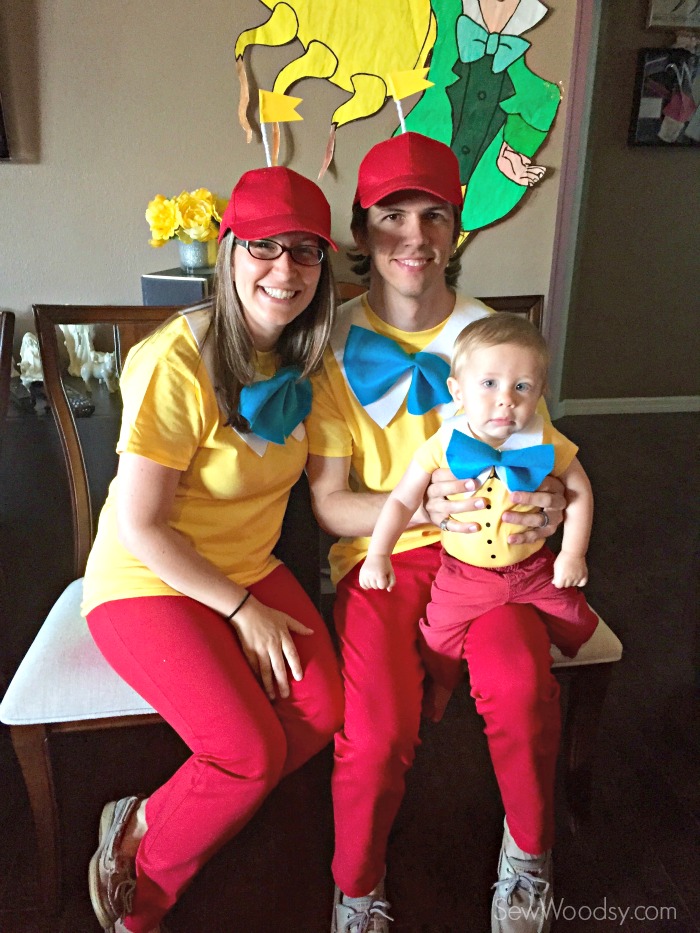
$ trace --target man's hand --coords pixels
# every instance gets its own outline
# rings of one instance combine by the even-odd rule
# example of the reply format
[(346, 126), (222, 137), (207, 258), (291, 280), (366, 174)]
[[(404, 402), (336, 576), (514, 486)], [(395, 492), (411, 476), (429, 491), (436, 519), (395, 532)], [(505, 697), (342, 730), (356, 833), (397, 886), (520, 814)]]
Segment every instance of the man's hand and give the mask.
[(531, 543), (539, 539), (551, 537), (563, 521), (566, 502), (563, 483), (555, 477), (547, 475), (537, 491), (529, 493), (521, 492), (510, 493), (510, 499), (513, 504), (524, 505), (541, 509), (540, 512), (523, 513), (518, 511), (505, 511), (502, 516), (502, 522), (528, 527), (528, 531), (516, 533), (508, 536), (508, 544)]
[[(566, 503), (563, 484), (554, 477), (547, 475), (537, 491), (531, 493), (514, 492), (509, 495), (513, 504), (526, 505), (543, 510), (538, 512), (524, 513), (517, 511), (505, 511), (502, 516), (502, 522), (527, 527), (527, 531), (515, 533), (508, 537), (508, 544), (529, 543), (551, 536), (562, 522)], [(451, 532), (468, 533), (479, 531), (481, 527), (480, 523), (451, 520), (450, 516), (484, 509), (490, 503), (488, 497), (481, 496), (455, 501), (447, 500), (447, 496), (463, 493), (469, 494), (475, 491), (476, 485), (473, 479), (457, 480), (448, 468), (442, 468), (434, 471), (426, 496), (425, 507), (433, 523)]]
[(391, 591), (395, 583), (395, 576), (392, 567), (390, 557), (382, 555), (368, 556), (364, 562), (360, 571), (359, 578), (360, 586), (364, 589), (377, 589)]

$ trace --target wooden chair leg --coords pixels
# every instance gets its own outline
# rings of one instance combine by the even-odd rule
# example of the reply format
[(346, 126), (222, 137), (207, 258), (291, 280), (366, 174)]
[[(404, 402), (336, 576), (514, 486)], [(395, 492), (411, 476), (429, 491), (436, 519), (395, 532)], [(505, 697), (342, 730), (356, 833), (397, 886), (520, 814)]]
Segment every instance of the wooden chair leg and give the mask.
[(562, 742), (565, 766), (565, 787), (572, 832), (577, 832), (581, 825), (590, 819), (592, 788), (592, 769), (601, 714), (612, 670), (612, 664), (595, 664), (568, 669), (570, 677), (568, 701)]
[(60, 840), (56, 799), (48, 742), (48, 735), (45, 725), (11, 726), (11, 738), (24, 777), (35, 826), (38, 851), (38, 873), (40, 897), (46, 912), (52, 914), (58, 913), (61, 902), (61, 873)]

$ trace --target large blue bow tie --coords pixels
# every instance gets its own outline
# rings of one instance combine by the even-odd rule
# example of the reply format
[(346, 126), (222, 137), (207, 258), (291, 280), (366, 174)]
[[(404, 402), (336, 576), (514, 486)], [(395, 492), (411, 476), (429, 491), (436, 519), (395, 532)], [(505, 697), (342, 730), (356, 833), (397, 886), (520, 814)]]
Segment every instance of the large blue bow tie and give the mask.
[(554, 465), (554, 447), (550, 444), (543, 444), (519, 449), (499, 451), (484, 443), (459, 431), (454, 430), (446, 451), (447, 462), (454, 475), (459, 479), (475, 478), (486, 469), (495, 468), (497, 474), (510, 491), (520, 491), (531, 492), (538, 489), (542, 481), (551, 471)]
[(256, 382), (241, 389), (239, 412), (248, 422), (252, 431), (257, 435), (271, 442), (282, 445), (286, 439), (311, 411), (312, 389), (308, 379), (300, 380), (300, 370), (296, 367), (288, 366), (280, 369), (272, 378)]
[(467, 63), (478, 61), (486, 55), (493, 55), (492, 71), (497, 74), (503, 71), (524, 54), (530, 46), (530, 42), (517, 36), (490, 33), (480, 25), (464, 14), (457, 19), (457, 42), (461, 61)]
[(346, 342), (343, 360), (348, 382), (361, 404), (365, 406), (380, 399), (407, 371), (412, 371), (407, 404), (408, 412), (413, 415), (422, 415), (439, 405), (450, 401), (451, 397), (446, 382), (450, 372), (449, 364), (439, 356), (427, 352), (407, 353), (393, 340), (374, 331), (352, 325)]

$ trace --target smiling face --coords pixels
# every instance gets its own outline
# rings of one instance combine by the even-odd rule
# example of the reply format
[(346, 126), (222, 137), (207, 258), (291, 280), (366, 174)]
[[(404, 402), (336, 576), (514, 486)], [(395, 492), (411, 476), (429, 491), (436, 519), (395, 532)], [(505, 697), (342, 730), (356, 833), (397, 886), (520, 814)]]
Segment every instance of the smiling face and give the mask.
[(545, 377), (541, 355), (532, 348), (510, 343), (474, 347), (461, 360), (455, 375), (448, 378), (448, 386), (455, 401), (463, 407), (474, 436), (494, 447), (498, 447), (509, 437), (526, 426), (534, 414), (543, 390)]
[(455, 216), (452, 206), (447, 202), (419, 191), (403, 191), (390, 196), (368, 208), (366, 229), (355, 231), (359, 249), (372, 257), (371, 288), (375, 289), (380, 285), (388, 301), (393, 297), (422, 300), (445, 292), (445, 270), (453, 250), (455, 234)]
[[(256, 350), (269, 350), (274, 348), (284, 328), (307, 308), (314, 296), (321, 274), (321, 265), (304, 266), (294, 262), (287, 251), (273, 261), (253, 258), (245, 247), (235, 244), (232, 254), (232, 276), (242, 307), (244, 317)], [(284, 246), (289, 247), (300, 245), (326, 246), (319, 238), (305, 233), (293, 232), (274, 236), (274, 240)]]

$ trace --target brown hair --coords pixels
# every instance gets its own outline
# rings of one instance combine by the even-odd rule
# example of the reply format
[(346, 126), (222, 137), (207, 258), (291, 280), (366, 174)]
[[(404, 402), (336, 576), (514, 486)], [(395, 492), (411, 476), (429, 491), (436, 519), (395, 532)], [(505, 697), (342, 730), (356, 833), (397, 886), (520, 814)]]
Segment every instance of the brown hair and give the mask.
[(472, 322), (460, 332), (455, 342), (452, 356), (451, 375), (455, 377), (468, 356), (475, 349), (506, 344), (511, 344), (532, 350), (539, 358), (543, 387), (546, 380), (549, 358), (546, 342), (535, 326), (524, 316), (506, 312), (496, 312)]
[[(346, 255), (352, 264), (352, 271), (362, 280), (365, 285), (369, 285), (369, 280), (371, 265), (371, 259), (368, 255), (355, 251), (348, 251)], [(351, 230), (356, 239), (359, 232), (364, 237), (367, 232), (367, 221), (369, 208), (363, 208), (359, 202), (352, 207)], [(449, 261), (445, 270), (445, 277), (448, 287), (456, 287), (461, 270), (460, 255), (453, 254)], [(453, 212), (454, 218), (454, 227), (453, 242), (456, 243), (461, 229), (461, 216), (460, 209), (453, 204), (449, 204)]]
[[(234, 283), (231, 266), (235, 240), (230, 231), (222, 240), (217, 257), (212, 325), (205, 339), (213, 339), (214, 374), (219, 401), (231, 425), (239, 430), (247, 431), (251, 428), (239, 412), (241, 387), (252, 384), (255, 374), (255, 353), (251, 336), (245, 321), (242, 305)], [(321, 274), (315, 295), (306, 309), (284, 328), (276, 347), (282, 366), (298, 366), (304, 379), (318, 369), (330, 334), (335, 312), (336, 290), (329, 258), (326, 249), (321, 265)]]

